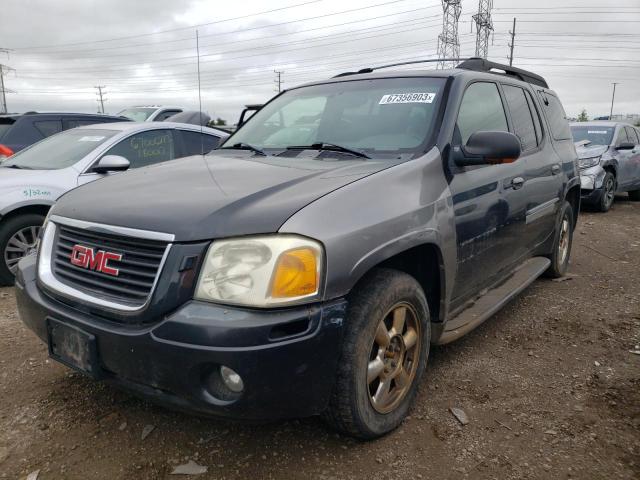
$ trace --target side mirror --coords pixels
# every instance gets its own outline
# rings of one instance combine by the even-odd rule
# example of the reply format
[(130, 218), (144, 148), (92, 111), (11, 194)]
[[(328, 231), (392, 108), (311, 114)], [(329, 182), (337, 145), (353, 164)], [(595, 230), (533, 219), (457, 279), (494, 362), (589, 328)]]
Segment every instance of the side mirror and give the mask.
[(97, 164), (93, 167), (92, 171), (96, 173), (102, 174), (112, 172), (124, 171), (130, 168), (130, 162), (125, 158), (121, 156), (115, 155), (106, 155), (101, 158)]
[(521, 154), (521, 143), (518, 137), (512, 133), (503, 131), (480, 131), (472, 134), (464, 146), (454, 146), (452, 152), (455, 163), (460, 166), (513, 163)]
[(635, 144), (631, 142), (621, 142), (617, 147), (616, 145), (616, 150), (632, 150), (635, 148)]

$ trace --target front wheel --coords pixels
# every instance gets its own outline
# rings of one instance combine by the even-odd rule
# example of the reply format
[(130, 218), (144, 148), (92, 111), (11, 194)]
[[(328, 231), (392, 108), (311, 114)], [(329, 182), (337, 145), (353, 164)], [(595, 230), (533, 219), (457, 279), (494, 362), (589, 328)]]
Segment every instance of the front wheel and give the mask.
[(602, 193), (600, 200), (596, 205), (597, 210), (601, 212), (607, 212), (611, 207), (614, 201), (616, 189), (616, 180), (615, 176), (611, 172), (607, 172), (603, 180)]
[(565, 275), (568, 267), (572, 244), (574, 225), (574, 219), (573, 210), (571, 204), (565, 201), (560, 209), (554, 235), (553, 249), (551, 254), (547, 256), (551, 260), (551, 264), (545, 274), (547, 276), (553, 278), (558, 278)]
[(13, 284), (19, 261), (33, 249), (35, 248), (38, 236), (45, 217), (38, 214), (28, 214), (9, 218), (0, 225), (0, 286), (8, 286)]
[(419, 382), (426, 367), (431, 335), (428, 304), (422, 289), (416, 280), (408, 274), (388, 269), (378, 269), (359, 285), (350, 297), (345, 329), (345, 334), (336, 382), (329, 406), (323, 417), (337, 430), (360, 439), (372, 439), (385, 434), (396, 428), (406, 416), (416, 394)]

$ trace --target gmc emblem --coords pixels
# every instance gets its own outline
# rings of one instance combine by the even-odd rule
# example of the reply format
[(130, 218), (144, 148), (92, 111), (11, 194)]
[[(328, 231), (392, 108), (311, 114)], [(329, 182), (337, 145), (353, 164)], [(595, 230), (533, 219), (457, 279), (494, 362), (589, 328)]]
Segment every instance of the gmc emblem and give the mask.
[(120, 261), (122, 258), (122, 254), (113, 253), (101, 250), (96, 251), (92, 248), (76, 244), (73, 248), (71, 253), (70, 260), (71, 264), (86, 269), (88, 269), (114, 276), (119, 276), (119, 269), (115, 268), (109, 266), (108, 262), (112, 260), (115, 261)]

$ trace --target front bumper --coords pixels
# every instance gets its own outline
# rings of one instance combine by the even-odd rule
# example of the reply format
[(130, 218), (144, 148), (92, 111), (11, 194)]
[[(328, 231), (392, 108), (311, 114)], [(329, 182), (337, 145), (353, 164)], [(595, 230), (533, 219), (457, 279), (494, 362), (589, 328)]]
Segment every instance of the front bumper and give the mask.
[[(318, 305), (274, 310), (263, 310), (232, 308), (191, 300), (155, 323), (140, 325), (120, 324), (76, 310), (46, 295), (37, 284), (35, 258), (34, 254), (21, 261), (16, 283), (16, 296), (21, 320), (44, 341), (48, 341), (47, 319), (53, 319), (93, 335), (96, 339), (99, 379), (171, 407), (207, 414), (254, 420), (301, 417), (321, 413), (327, 404), (334, 382), (341, 342), (342, 327), (346, 309), (346, 301), (341, 299)], [(231, 400), (215, 393), (207, 379), (224, 364), (236, 371), (244, 380), (244, 392)]]
[(599, 202), (603, 194), (603, 182), (606, 172), (600, 165), (598, 165), (580, 171), (581, 189), (581, 202), (589, 204), (594, 204)]

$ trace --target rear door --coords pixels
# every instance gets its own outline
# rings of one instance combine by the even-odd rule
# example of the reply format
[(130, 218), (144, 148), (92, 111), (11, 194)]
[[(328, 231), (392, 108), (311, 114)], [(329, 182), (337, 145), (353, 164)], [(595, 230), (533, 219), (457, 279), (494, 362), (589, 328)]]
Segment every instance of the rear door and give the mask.
[(176, 130), (180, 140), (180, 151), (179, 156), (184, 157), (194, 155), (206, 154), (218, 147), (221, 141), (219, 137), (206, 133), (201, 133), (197, 131), (185, 130)]
[[(459, 305), (493, 283), (515, 265), (525, 252), (525, 244), (522, 237), (525, 217), (523, 191), (525, 171), (525, 162), (518, 160), (510, 164), (458, 167), (451, 164), (453, 175), (450, 186), (453, 198), (457, 239), (458, 258), (457, 275), (453, 295), (454, 305)], [(479, 131), (509, 131), (509, 126), (505, 106), (497, 83), (485, 81), (470, 83), (466, 89), (459, 108), (452, 146), (465, 145), (471, 134)]]
[(519, 137), (522, 149), (521, 159), (524, 163), (525, 169), (525, 186), (523, 190), (523, 195), (525, 214), (525, 228), (523, 232), (528, 250), (532, 250), (540, 243), (547, 239), (554, 229), (555, 225), (555, 215), (557, 211), (563, 183), (562, 176), (562, 170), (558, 156), (552, 146), (551, 141), (546, 138), (546, 130), (543, 125), (539, 108), (529, 90), (516, 85), (503, 83), (503, 87), (515, 134)]

